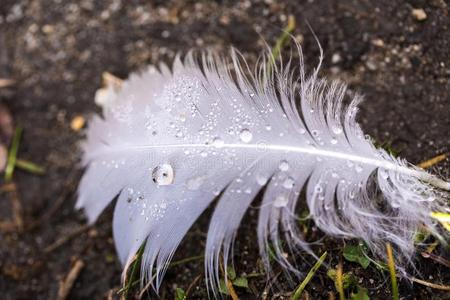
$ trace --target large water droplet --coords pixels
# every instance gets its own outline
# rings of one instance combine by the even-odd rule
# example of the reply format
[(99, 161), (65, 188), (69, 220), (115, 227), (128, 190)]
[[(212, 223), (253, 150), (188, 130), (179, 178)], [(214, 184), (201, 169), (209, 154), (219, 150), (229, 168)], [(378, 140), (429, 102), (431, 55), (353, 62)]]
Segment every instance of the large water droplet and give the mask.
[(152, 180), (158, 185), (169, 185), (173, 183), (174, 179), (174, 171), (171, 165), (169, 164), (161, 164), (153, 169), (152, 172)]
[(279, 165), (279, 169), (282, 171), (287, 171), (289, 169), (289, 165), (287, 161), (286, 160), (282, 160), (284, 161), (281, 161)]
[(323, 192), (323, 189), (321, 185), (316, 185), (315, 187), (315, 191), (318, 195), (319, 194)]
[(245, 143), (249, 143), (252, 139), (253, 138), (253, 134), (247, 129), (244, 129), (240, 131), (239, 136), (241, 141)]
[(279, 208), (287, 206), (289, 200), (287, 196), (283, 194), (277, 196), (273, 204), (275, 208), (276, 207)]

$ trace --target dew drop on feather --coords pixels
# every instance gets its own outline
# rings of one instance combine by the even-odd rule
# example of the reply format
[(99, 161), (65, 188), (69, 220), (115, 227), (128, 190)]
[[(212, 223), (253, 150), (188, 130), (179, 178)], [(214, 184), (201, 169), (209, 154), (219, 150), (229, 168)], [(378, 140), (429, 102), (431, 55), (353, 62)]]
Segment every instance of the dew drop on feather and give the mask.
[(214, 138), (212, 143), (214, 147), (219, 148), (223, 147), (224, 143), (224, 142), (221, 138), (217, 137), (215, 138)]
[(285, 179), (283, 183), (283, 187), (287, 189), (292, 189), (294, 185), (295, 182), (293, 178), (291, 177), (289, 177)]
[(171, 165), (169, 164), (161, 164), (153, 169), (152, 172), (152, 179), (156, 184), (161, 186), (165, 185), (169, 185), (173, 183), (174, 179), (174, 171)]
[(282, 160), (279, 165), (279, 169), (282, 171), (287, 171), (289, 168), (289, 164), (286, 160)]
[(247, 129), (244, 129), (240, 131), (239, 136), (241, 141), (245, 143), (249, 143), (252, 139), (253, 138), (253, 134)]
[(273, 206), (279, 208), (287, 206), (288, 202), (288, 197), (286, 195), (282, 194), (280, 195), (278, 195), (275, 200)]
[(341, 134), (343, 131), (341, 127), (334, 126), (332, 129), (333, 133), (339, 135), (337, 134)]
[(256, 180), (257, 182), (260, 186), (264, 186), (267, 183), (268, 179), (266, 176), (259, 174), (256, 176)]

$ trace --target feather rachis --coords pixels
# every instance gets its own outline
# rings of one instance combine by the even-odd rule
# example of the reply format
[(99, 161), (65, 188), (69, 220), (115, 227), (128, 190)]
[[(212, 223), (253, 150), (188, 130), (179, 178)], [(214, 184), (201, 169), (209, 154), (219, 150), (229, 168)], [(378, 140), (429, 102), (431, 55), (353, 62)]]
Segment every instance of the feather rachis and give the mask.
[[(296, 270), (282, 254), (278, 231), (281, 226), (289, 233), (286, 237), (290, 248), (308, 248), (296, 229), (294, 220), (299, 191), (305, 189), (311, 216), (323, 231), (332, 235), (362, 238), (377, 255), (383, 255), (382, 243), (389, 241), (408, 256), (413, 251), (412, 238), (415, 229), (422, 223), (434, 228), (429, 212), (446, 207), (440, 199), (448, 197), (447, 193), (432, 188), (427, 182), (448, 190), (450, 184), (392, 157), (366, 139), (355, 120), (360, 97), (356, 95), (348, 106), (344, 106), (345, 84), (317, 79), (318, 67), (309, 78), (305, 74), (302, 57), (299, 66), (300, 80), (294, 80), (288, 63), (285, 68), (275, 67), (273, 72), (268, 71), (269, 56), (264, 57), (254, 76), (248, 74), (249, 67), (236, 51), (231, 52), (232, 73), (226, 61), (210, 53), (203, 56), (201, 65), (196, 64), (193, 53), (189, 53), (183, 61), (177, 56), (171, 70), (162, 64), (159, 71), (152, 67), (139, 76), (132, 76), (104, 109), (102, 118), (93, 119), (88, 130), (83, 160), (87, 170), (80, 186), (77, 206), (85, 209), (90, 220), (94, 221), (108, 203), (119, 193), (114, 215), (114, 237), (121, 262), (127, 263), (146, 240), (142, 268), (148, 274), (145, 279), (152, 280), (156, 271), (155, 289), (159, 287), (162, 277), (175, 250), (190, 226), (221, 191), (221, 197), (211, 219), (206, 248), (205, 268), (213, 293), (219, 282), (219, 261), (222, 253), (225, 267), (231, 254), (233, 240), (240, 222), (255, 196), (266, 185), (257, 180), (262, 176), (268, 179), (258, 222), (258, 239), (263, 259), (268, 265), (267, 252), (270, 243), (274, 244), (278, 262), (286, 269)], [(152, 182), (152, 170), (162, 164), (169, 164), (174, 170), (174, 181), (168, 185), (158, 185)], [(380, 193), (387, 211), (382, 211), (373, 203)], [(368, 192), (367, 184), (374, 180), (378, 183), (379, 193)], [(288, 179), (295, 183), (292, 187), (283, 186)]]

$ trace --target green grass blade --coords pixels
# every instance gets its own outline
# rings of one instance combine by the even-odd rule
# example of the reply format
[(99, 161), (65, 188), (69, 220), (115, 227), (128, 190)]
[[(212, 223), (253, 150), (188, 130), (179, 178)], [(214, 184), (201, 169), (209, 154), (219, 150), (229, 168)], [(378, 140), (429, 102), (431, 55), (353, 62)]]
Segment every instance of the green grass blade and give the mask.
[(388, 265), (390, 274), (392, 289), (392, 294), (393, 300), (399, 300), (399, 294), (397, 282), (396, 277), (395, 264), (391, 245), (388, 242), (386, 246), (387, 247)]
[(16, 164), (17, 159), (17, 155), (20, 143), (21, 136), (22, 132), (22, 128), (21, 127), (17, 127), (14, 132), (14, 134), (10, 149), (8, 153), (8, 158), (6, 167), (5, 172), (5, 181), (11, 181)]
[(315, 264), (308, 273), (304, 280), (301, 283), (295, 291), (292, 297), (291, 296), (291, 300), (296, 300), (300, 299), (300, 297), (303, 291), (316, 272), (320, 267), (324, 261), (327, 255), (327, 252), (324, 252), (317, 262)]
[(16, 163), (15, 166), (30, 173), (38, 175), (41, 175), (45, 173), (45, 169), (42, 167), (32, 162), (26, 160), (20, 159), (16, 159)]

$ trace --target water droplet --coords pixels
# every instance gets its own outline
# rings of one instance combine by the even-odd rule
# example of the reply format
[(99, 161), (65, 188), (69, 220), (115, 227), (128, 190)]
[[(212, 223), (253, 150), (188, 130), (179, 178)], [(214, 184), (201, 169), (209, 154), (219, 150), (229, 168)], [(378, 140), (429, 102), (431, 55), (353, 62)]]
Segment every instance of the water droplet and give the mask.
[(337, 134), (341, 134), (343, 131), (341, 127), (338, 127), (336, 126), (332, 128), (333, 133), (339, 135)]
[(285, 207), (286, 207), (289, 201), (288, 197), (286, 195), (282, 194), (277, 196), (273, 204), (275, 208), (276, 207), (278, 208)]
[(339, 177), (338, 173), (334, 172), (332, 172), (331, 176), (334, 178), (338, 178)]
[(330, 143), (334, 145), (338, 143), (338, 140), (336, 138), (332, 138), (330, 141)]
[(303, 135), (304, 133), (305, 135), (306, 131), (304, 128), (300, 128), (299, 131), (299, 133)]
[(245, 189), (244, 192), (244, 193), (248, 194), (251, 194), (252, 193), (252, 189), (249, 187)]
[(214, 138), (212, 143), (214, 147), (219, 148), (223, 147), (224, 143), (224, 142), (221, 138), (217, 137), (215, 138)]
[(161, 164), (153, 169), (152, 172), (152, 180), (158, 185), (169, 185), (173, 183), (174, 179), (174, 171), (171, 165), (169, 164)]
[(201, 186), (203, 183), (205, 179), (205, 177), (199, 176), (197, 177), (195, 177), (188, 180), (186, 184), (188, 189), (191, 190), (198, 190)]
[(289, 177), (285, 179), (283, 183), (283, 187), (287, 189), (292, 189), (295, 183), (295, 180), (291, 177)]
[(266, 125), (265, 128), (267, 131), (271, 131), (272, 128), (271, 125)]
[(323, 192), (323, 188), (319, 185), (316, 185), (315, 187), (315, 191), (318, 195), (319, 194)]
[(282, 171), (287, 171), (289, 169), (289, 165), (287, 161), (286, 160), (282, 160), (284, 161), (281, 161), (279, 165), (279, 169)]
[(240, 140), (245, 143), (249, 143), (252, 140), (253, 136), (251, 132), (247, 129), (243, 129), (239, 134)]
[(202, 151), (201, 153), (200, 151), (200, 156), (205, 158), (206, 156), (207, 158), (208, 154), (206, 151)]
[(319, 135), (319, 131), (317, 130), (312, 130), (311, 133), (314, 137), (318, 137)]
[(349, 193), (349, 197), (350, 199), (354, 199), (355, 197), (355, 193), (352, 189)]
[(362, 166), (358, 164), (356, 164), (355, 167), (355, 169), (357, 173), (361, 173), (363, 170)]
[(256, 180), (257, 182), (260, 186), (264, 186), (267, 183), (268, 179), (268, 178), (263, 175), (259, 174), (256, 176)]

